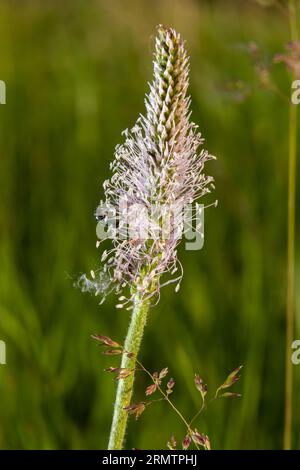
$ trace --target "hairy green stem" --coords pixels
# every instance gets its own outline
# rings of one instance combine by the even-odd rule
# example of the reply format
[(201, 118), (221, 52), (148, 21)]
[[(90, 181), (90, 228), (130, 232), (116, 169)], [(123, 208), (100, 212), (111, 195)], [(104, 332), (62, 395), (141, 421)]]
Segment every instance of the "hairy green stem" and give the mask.
[[(292, 448), (292, 418), (293, 396), (293, 367), (291, 359), (291, 346), (294, 334), (294, 285), (295, 231), (295, 219), (296, 175), (297, 136), (297, 106), (290, 102), (289, 135), (289, 150), (288, 173), (288, 210), (287, 233), (287, 288), (286, 311), (286, 353), (285, 376), (285, 406), (283, 446), (286, 451)], [(289, 8), (291, 39), (295, 42), (297, 39), (296, 6), (294, 0), (290, 0)]]
[[(147, 318), (149, 303), (140, 299), (139, 294), (136, 294), (135, 297), (131, 320), (125, 342), (124, 347), (121, 364), (121, 368), (129, 369), (134, 371), (126, 378), (118, 380), (116, 398), (114, 406), (113, 418), (108, 446), (108, 450), (121, 450), (123, 446), (127, 423), (128, 413), (124, 408), (130, 405), (133, 391), (135, 372), (137, 357), (140, 347)], [(128, 353), (133, 353), (128, 355)]]

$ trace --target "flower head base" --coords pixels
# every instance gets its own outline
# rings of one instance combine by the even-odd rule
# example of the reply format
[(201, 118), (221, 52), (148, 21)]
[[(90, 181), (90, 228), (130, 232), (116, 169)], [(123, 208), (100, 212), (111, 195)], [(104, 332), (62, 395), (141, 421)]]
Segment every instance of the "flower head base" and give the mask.
[[(114, 159), (111, 164), (112, 177), (104, 183), (105, 200), (97, 210), (96, 217), (100, 222), (108, 223), (110, 234), (113, 234), (112, 249), (102, 255), (102, 261), (106, 263), (102, 269), (110, 281), (109, 285), (119, 293), (124, 290), (127, 294), (122, 293), (118, 307), (131, 306), (135, 293), (139, 292), (141, 298), (146, 299), (159, 295), (161, 286), (175, 281), (178, 289), (182, 276), (182, 268), (177, 256), (177, 247), (180, 240), (177, 229), (182, 226), (182, 212), (186, 206), (210, 191), (213, 179), (203, 173), (204, 163), (213, 158), (206, 150), (198, 151), (203, 141), (196, 125), (190, 121), (190, 99), (187, 95), (189, 67), (188, 58), (182, 39), (174, 30), (160, 25), (158, 29), (154, 58), (154, 78), (150, 86), (150, 91), (145, 100), (146, 114), (140, 116), (132, 129), (124, 131), (125, 143), (116, 147)], [(110, 225), (107, 212), (101, 212), (103, 206), (112, 208), (116, 225)], [(104, 289), (94, 278), (89, 287), (102, 294)], [(128, 236), (124, 236), (130, 215), (135, 227)], [(162, 282), (162, 275), (167, 273), (171, 276)], [(147, 221), (147, 238), (142, 232)], [(166, 236), (163, 230), (167, 222), (168, 231)]]

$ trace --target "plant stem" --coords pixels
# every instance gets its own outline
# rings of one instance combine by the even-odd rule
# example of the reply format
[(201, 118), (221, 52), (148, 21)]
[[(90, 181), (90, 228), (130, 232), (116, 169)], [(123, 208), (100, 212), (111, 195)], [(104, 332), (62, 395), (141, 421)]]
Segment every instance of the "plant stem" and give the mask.
[(201, 414), (205, 407), (205, 402), (203, 399), (202, 405), (201, 407), (193, 417), (189, 423), (189, 426), (191, 426), (193, 422), (197, 419), (200, 414)]
[(135, 372), (134, 372), (137, 361), (137, 357), (140, 347), (146, 322), (149, 307), (148, 302), (141, 300), (139, 294), (135, 294), (134, 305), (131, 320), (125, 342), (124, 347), (121, 364), (121, 368), (129, 369), (134, 371), (126, 378), (119, 380), (118, 383), (112, 423), (108, 447), (109, 450), (121, 450), (123, 447), (124, 438), (127, 424), (128, 412), (124, 408), (130, 405), (133, 391)]
[[(286, 348), (285, 381), (285, 406), (284, 429), (284, 449), (289, 450), (292, 446), (292, 415), (293, 393), (293, 367), (290, 355), (294, 332), (294, 267), (295, 245), (295, 207), (296, 185), (296, 166), (297, 144), (297, 106), (291, 102), (289, 109), (289, 150), (288, 173), (288, 210), (287, 233), (287, 287), (286, 310)], [(291, 38), (293, 41), (297, 40), (296, 8), (294, 0), (290, 0), (289, 5), (289, 11)]]
[(285, 385), (285, 413), (284, 436), (284, 449), (289, 450), (291, 446), (292, 416), (293, 384), (293, 367), (291, 359), (291, 346), (294, 334), (294, 264), (295, 242), (295, 203), (296, 181), (296, 162), (297, 128), (297, 106), (291, 103), (290, 107), (289, 152), (288, 189), (288, 215), (287, 238), (287, 288), (286, 311), (286, 362)]

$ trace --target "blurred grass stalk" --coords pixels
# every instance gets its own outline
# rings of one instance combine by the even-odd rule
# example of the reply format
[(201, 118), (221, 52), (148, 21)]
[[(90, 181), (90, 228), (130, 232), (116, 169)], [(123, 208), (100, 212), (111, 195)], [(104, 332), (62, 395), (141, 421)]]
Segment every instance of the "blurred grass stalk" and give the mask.
[[(297, 136), (297, 106), (291, 102), (289, 112), (289, 149), (288, 172), (288, 210), (287, 233), (287, 288), (286, 311), (286, 359), (285, 382), (285, 407), (284, 430), (284, 440), (283, 444), (285, 450), (290, 450), (292, 446), (292, 427), (293, 393), (293, 366), (290, 355), (291, 345), (293, 341), (294, 331), (294, 282), (295, 260), (295, 222), (296, 172)], [(295, 0), (289, 0), (290, 35), (292, 41), (297, 41), (298, 37), (297, 28), (296, 7)]]

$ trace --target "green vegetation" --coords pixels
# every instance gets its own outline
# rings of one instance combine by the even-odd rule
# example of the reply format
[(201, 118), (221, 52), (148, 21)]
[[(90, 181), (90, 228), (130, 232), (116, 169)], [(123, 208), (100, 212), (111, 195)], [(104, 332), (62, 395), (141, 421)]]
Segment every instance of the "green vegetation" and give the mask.
[[(179, 249), (185, 272), (179, 295), (170, 286), (163, 289), (160, 305), (151, 310), (144, 338), (141, 361), (151, 372), (167, 366), (176, 383), (172, 397), (184, 415), (192, 417), (201, 400), (193, 382), (195, 371), (215, 389), (236, 366), (244, 364), (239, 390), (244, 397), (232, 402), (219, 400), (197, 423), (198, 430), (209, 435), (213, 449), (282, 448), (284, 420), (284, 399), (288, 145), (289, 107), (275, 94), (262, 88), (245, 45), (253, 41), (259, 45), (268, 63), (277, 52), (282, 52), (289, 37), (288, 21), (279, 10), (261, 7), (253, 1), (137, 0), (46, 2), (35, 0), (24, 2), (2, 0), (0, 7), (0, 79), (6, 82), (6, 104), (0, 106), (0, 338), (6, 342), (6, 365), (0, 365), (0, 448), (77, 449), (105, 448), (107, 444), (116, 386), (111, 374), (101, 372), (119, 360), (102, 356), (90, 335), (97, 333), (106, 334), (118, 341), (124, 341), (129, 312), (116, 310), (114, 296), (99, 307), (98, 299), (73, 288), (73, 281), (82, 273), (96, 267), (99, 262), (93, 213), (103, 193), (101, 184), (108, 175), (115, 144), (122, 141), (121, 131), (132, 124), (143, 107), (143, 98), (152, 73), (151, 58), (156, 23), (165, 23), (177, 29), (186, 40), (191, 58), (191, 88), (193, 117), (206, 139), (206, 146), (219, 160), (207, 163), (207, 172), (216, 178), (215, 195), (206, 198), (207, 204), (219, 199), (219, 208), (208, 208), (205, 213), (205, 242), (203, 251), (191, 252)], [(184, 426), (166, 404), (157, 402), (137, 421), (130, 418), (126, 448), (164, 448), (172, 433), (179, 439), (184, 433)], [(300, 366), (294, 366), (293, 448), (300, 448)], [(272, 69), (282, 92), (290, 96), (290, 78), (282, 64), (273, 64)], [(295, 339), (300, 339), (299, 249), (296, 249), (296, 313)], [(138, 401), (142, 400), (149, 381), (142, 374), (137, 381), (135, 393)], [(296, 248), (299, 243), (299, 219), (296, 219)]]

